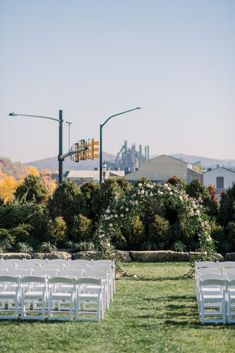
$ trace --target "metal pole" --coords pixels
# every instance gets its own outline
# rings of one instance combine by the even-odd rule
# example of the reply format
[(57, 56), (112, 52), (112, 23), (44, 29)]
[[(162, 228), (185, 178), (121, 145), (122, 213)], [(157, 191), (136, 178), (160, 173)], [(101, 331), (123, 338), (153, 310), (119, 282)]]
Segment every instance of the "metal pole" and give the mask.
[(59, 158), (63, 155), (63, 111), (61, 110), (59, 110), (59, 147), (58, 162), (58, 166), (59, 180), (59, 184), (61, 184), (63, 180), (63, 159)]
[(99, 163), (99, 182), (101, 186), (102, 182), (102, 176), (103, 178), (102, 173), (102, 129), (103, 125), (101, 123), (100, 125), (100, 148)]

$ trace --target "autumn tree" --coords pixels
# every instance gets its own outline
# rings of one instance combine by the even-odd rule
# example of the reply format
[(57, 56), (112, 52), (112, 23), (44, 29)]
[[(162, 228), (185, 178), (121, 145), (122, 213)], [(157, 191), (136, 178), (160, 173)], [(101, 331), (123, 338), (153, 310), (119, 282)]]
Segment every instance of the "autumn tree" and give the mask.
[(14, 177), (10, 176), (6, 176), (1, 180), (0, 181), (0, 196), (5, 203), (11, 201), (14, 197), (14, 193), (15, 193), (17, 188), (19, 185), (19, 181), (17, 181)]

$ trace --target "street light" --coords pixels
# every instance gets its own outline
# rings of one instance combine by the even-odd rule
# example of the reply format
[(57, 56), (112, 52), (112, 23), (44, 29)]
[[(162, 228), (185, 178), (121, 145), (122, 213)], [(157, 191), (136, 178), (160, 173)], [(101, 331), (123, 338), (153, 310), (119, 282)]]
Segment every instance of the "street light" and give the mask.
[(59, 183), (60, 184), (62, 183), (63, 179), (63, 159), (64, 161), (63, 154), (63, 111), (61, 110), (59, 110), (59, 119), (45, 116), (35, 115), (23, 114), (13, 113), (15, 112), (9, 113), (9, 116), (14, 116), (12, 117), (18, 116), (29, 117), (45, 119), (51, 120), (55, 121), (59, 123), (59, 144), (58, 163)]
[(100, 147), (99, 164), (99, 182), (101, 185), (103, 176), (102, 173), (102, 164), (103, 166), (102, 159), (102, 155), (103, 151), (102, 150), (102, 130), (106, 123), (113, 118), (117, 116), (125, 114), (135, 110), (141, 109), (141, 107), (138, 107), (125, 111), (112, 115), (105, 120), (104, 123), (100, 124)]

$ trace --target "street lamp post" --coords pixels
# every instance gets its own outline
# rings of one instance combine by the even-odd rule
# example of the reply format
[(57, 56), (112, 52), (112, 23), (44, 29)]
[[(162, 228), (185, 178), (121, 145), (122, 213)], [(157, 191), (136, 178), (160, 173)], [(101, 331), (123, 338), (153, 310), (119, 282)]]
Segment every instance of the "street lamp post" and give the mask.
[(138, 109), (142, 109), (139, 107), (138, 107), (125, 111), (112, 115), (105, 120), (104, 123), (100, 124), (100, 146), (99, 163), (99, 182), (101, 185), (103, 177), (102, 170), (102, 166), (103, 162), (102, 160), (103, 156), (102, 155), (103, 151), (102, 144), (102, 130), (104, 126), (105, 126), (108, 121), (117, 116), (125, 114)]
[(15, 112), (9, 113), (9, 116), (18, 116), (29, 117), (45, 119), (51, 120), (55, 121), (59, 123), (59, 146), (58, 163), (59, 183), (60, 184), (62, 183), (63, 179), (63, 159), (64, 161), (63, 154), (63, 111), (61, 110), (59, 110), (59, 119), (45, 116), (35, 115), (23, 114), (13, 113)]

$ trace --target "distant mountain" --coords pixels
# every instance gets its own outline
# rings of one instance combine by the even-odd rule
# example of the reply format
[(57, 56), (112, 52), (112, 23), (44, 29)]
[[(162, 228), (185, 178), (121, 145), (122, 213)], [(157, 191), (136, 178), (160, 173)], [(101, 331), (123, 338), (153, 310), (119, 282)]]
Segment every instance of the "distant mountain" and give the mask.
[[(219, 165), (228, 168), (235, 169), (235, 159), (213, 159), (205, 157), (188, 155), (186, 154), (174, 154), (173, 157), (180, 159), (190, 164), (197, 163), (195, 162), (200, 162), (203, 169), (214, 168)], [(63, 166), (64, 172), (68, 170), (93, 170), (99, 167), (99, 159), (82, 161), (76, 163), (68, 158), (64, 162)], [(45, 169), (49, 169), (53, 172), (58, 171), (58, 164), (57, 157), (51, 157), (53, 158), (48, 158), (36, 161), (30, 162), (23, 164), (27, 166), (32, 166), (38, 169), (39, 171)], [(103, 161), (109, 162), (115, 160), (115, 156), (104, 152), (103, 157)], [(150, 157), (152, 158), (156, 157), (156, 155)]]
[(217, 167), (218, 165), (227, 168), (235, 169), (235, 159), (214, 159), (205, 157), (188, 155), (184, 154), (175, 154), (171, 156), (173, 156), (186, 162), (192, 164), (198, 162), (200, 162), (203, 169), (212, 168), (212, 169)]
[[(64, 160), (63, 167), (64, 172), (68, 171), (69, 170), (94, 170), (94, 169), (99, 167), (99, 161), (98, 159), (94, 160), (89, 160), (81, 161), (78, 163), (76, 163), (68, 158)], [(34, 161), (26, 163), (23, 164), (26, 166), (32, 166), (38, 169), (39, 171), (44, 169), (48, 169), (54, 172), (58, 171), (58, 162), (57, 157), (50, 157), (52, 158), (41, 159), (43, 160)], [(103, 155), (103, 161), (111, 161), (115, 160), (115, 156), (104, 152)]]

